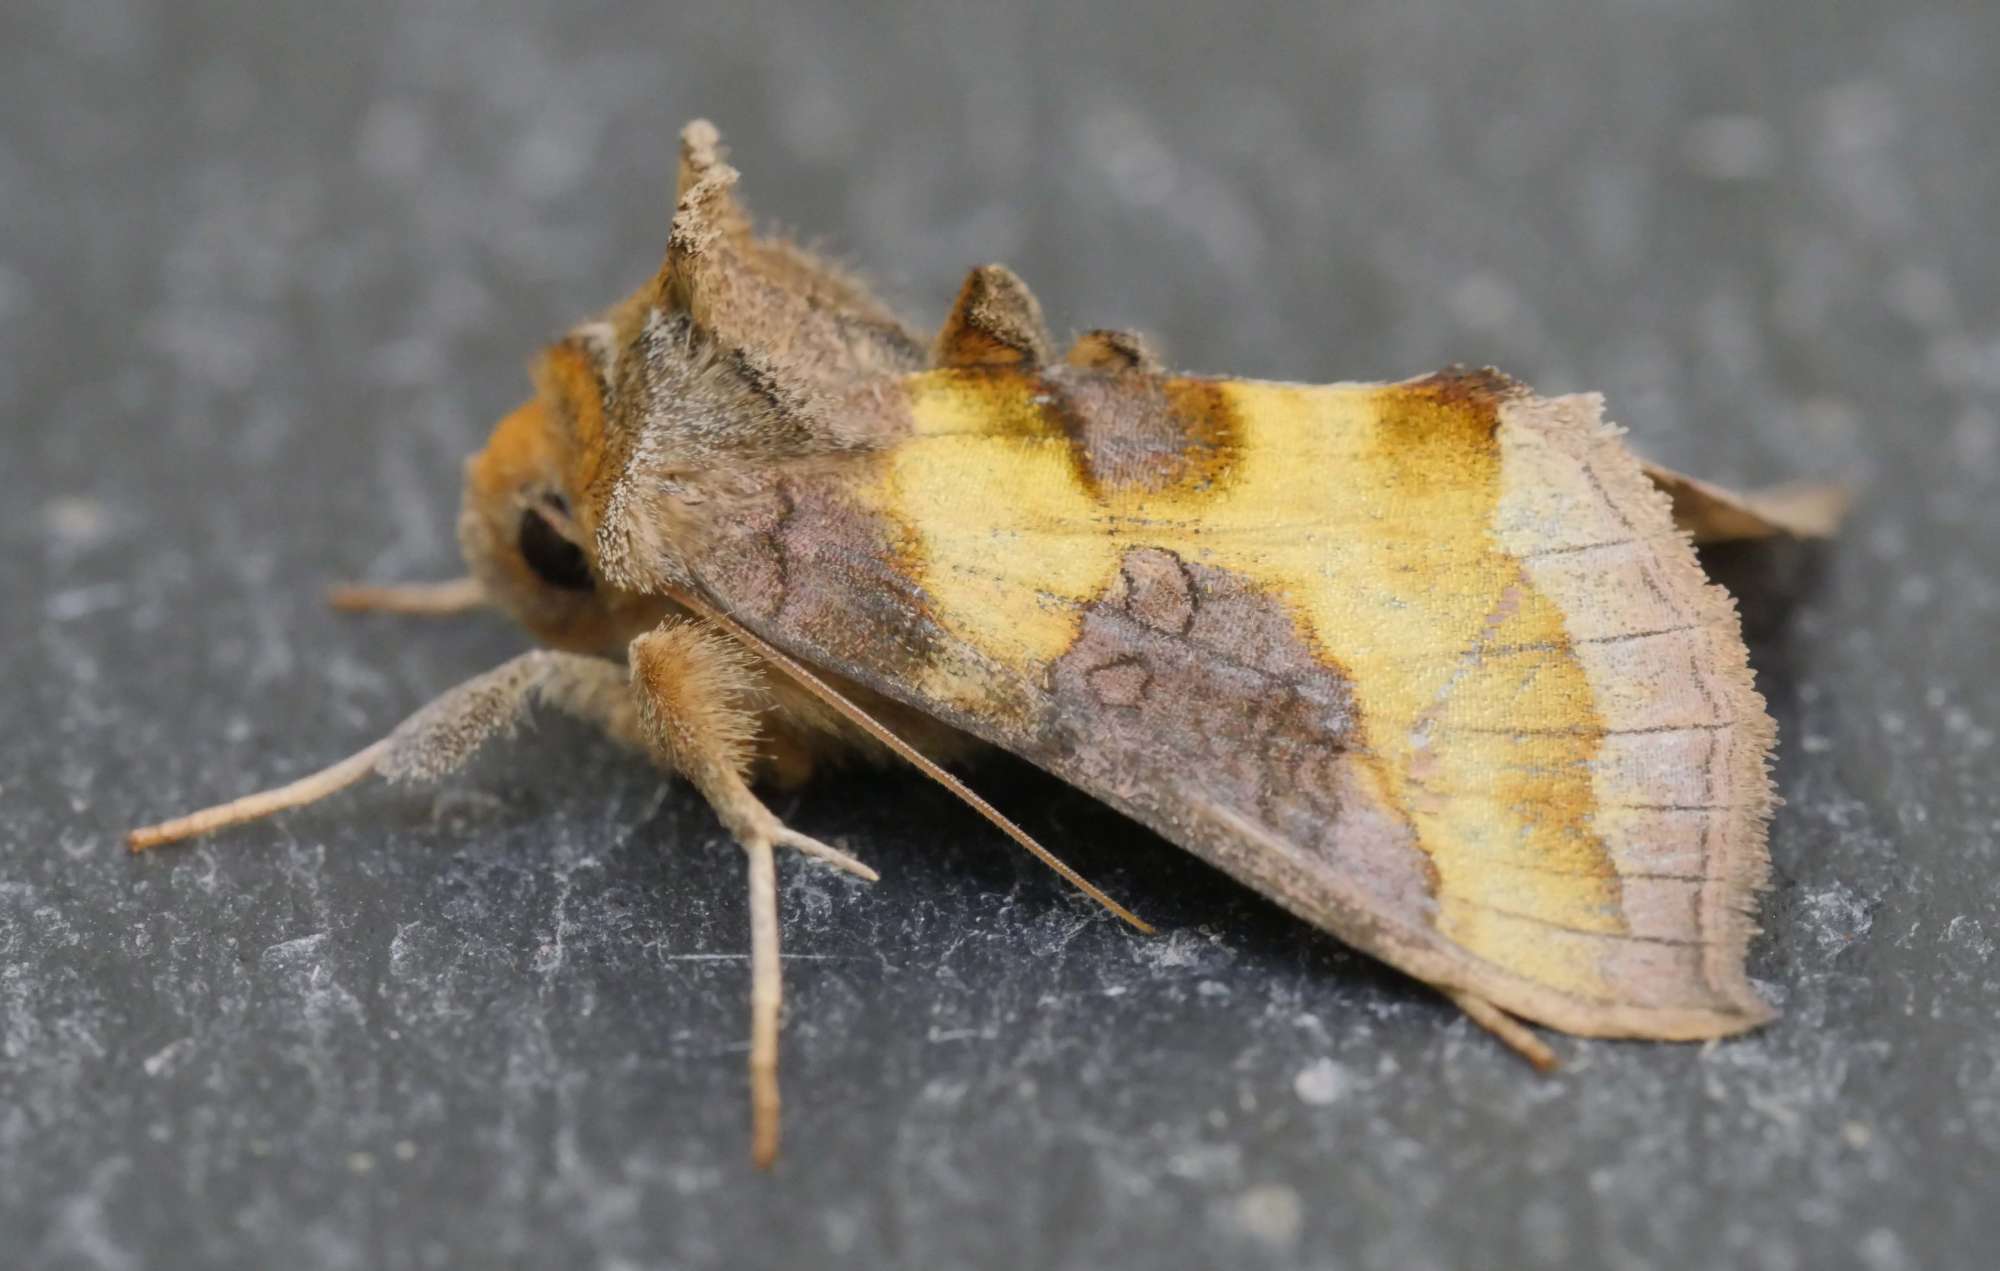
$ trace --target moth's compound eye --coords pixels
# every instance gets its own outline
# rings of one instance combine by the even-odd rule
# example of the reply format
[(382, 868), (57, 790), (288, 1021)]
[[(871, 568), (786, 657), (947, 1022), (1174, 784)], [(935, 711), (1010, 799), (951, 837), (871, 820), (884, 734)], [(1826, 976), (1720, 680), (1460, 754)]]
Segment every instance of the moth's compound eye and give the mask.
[(555, 588), (572, 591), (589, 591), (594, 589), (594, 581), (584, 554), (580, 547), (562, 536), (539, 509), (532, 507), (523, 510), (519, 531), (519, 549), (527, 564), (542, 581)]

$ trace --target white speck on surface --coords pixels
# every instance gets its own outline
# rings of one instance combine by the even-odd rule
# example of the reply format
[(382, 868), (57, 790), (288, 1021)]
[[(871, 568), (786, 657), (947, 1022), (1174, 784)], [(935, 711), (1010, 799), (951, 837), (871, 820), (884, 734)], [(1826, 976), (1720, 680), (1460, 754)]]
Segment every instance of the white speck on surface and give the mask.
[(267, 967), (281, 969), (295, 969), (303, 967), (320, 953), (327, 939), (327, 932), (318, 932), (267, 946), (260, 954), (260, 962)]
[(1209, 955), (1212, 942), (1193, 932), (1177, 930), (1167, 934), (1164, 939), (1136, 942), (1132, 947), (1135, 955), (1160, 970), (1189, 967), (1201, 964)]
[(170, 1075), (193, 1053), (196, 1044), (193, 1039), (184, 1037), (168, 1044), (142, 1060), (142, 1069), (150, 1078)]
[(1949, 920), (1943, 928), (1942, 940), (1945, 945), (1965, 956), (1955, 960), (1976, 966), (1986, 963), (1994, 956), (1996, 943), (1986, 935), (1980, 920), (1968, 915), (1958, 915)]
[(1295, 1093), (1300, 1100), (1313, 1106), (1327, 1106), (1339, 1100), (1353, 1085), (1353, 1078), (1342, 1065), (1327, 1057), (1320, 1057), (1295, 1074), (1293, 1084)]
[(1806, 893), (1801, 897), (1800, 907), (1809, 920), (1807, 926), (1823, 954), (1836, 954), (1867, 937), (1874, 921), (1868, 904), (1849, 887), (1837, 882), (1827, 887)]

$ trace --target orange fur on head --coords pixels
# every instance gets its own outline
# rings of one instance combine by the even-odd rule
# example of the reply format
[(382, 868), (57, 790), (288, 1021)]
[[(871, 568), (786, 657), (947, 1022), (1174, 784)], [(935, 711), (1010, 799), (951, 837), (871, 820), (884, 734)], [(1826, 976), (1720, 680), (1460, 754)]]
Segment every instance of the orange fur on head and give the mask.
[[(485, 593), (547, 645), (572, 651), (607, 655), (622, 654), (627, 643), (673, 609), (670, 601), (613, 588), (597, 576), (588, 527), (579, 523), (585, 490), (604, 454), (604, 406), (602, 385), (585, 351), (566, 341), (548, 350), (535, 367), (536, 395), (498, 422), (485, 448), (467, 461), (464, 496), (458, 530), (464, 558)], [(552, 529), (573, 544), (590, 566), (594, 584), (584, 588), (556, 586), (537, 572), (521, 548), (524, 516), (543, 515)]]

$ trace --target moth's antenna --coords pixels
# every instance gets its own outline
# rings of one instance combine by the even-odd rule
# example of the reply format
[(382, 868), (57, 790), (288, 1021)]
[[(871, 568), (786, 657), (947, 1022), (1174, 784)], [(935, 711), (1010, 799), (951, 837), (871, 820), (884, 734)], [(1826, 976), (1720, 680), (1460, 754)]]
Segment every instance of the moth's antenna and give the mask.
[(728, 632), (816, 697), (939, 784), (1078, 889), (1138, 931), (1151, 935), (1155, 929), (1088, 881), (959, 780), (801, 664), (730, 617), (677, 589), (668, 589), (672, 598), (699, 616)]

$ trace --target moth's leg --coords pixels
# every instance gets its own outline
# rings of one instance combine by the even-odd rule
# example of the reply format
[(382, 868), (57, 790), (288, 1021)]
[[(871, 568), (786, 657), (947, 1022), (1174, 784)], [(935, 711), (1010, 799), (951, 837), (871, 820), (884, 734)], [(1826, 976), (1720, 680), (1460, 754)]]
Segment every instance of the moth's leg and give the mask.
[(640, 729), (658, 757), (695, 783), (746, 852), (752, 937), (752, 1021), (749, 1065), (753, 1110), (752, 1158), (758, 1167), (768, 1167), (776, 1158), (779, 1138), (778, 1031), (782, 994), (774, 846), (792, 846), (866, 870), (843, 855), (783, 825), (748, 788), (746, 777), (760, 733), (755, 709), (762, 695), (761, 673), (746, 649), (720, 632), (688, 620), (672, 619), (632, 642), (628, 655)]
[(791, 730), (774, 730), (762, 739), (758, 748), (758, 776), (761, 783), (781, 791), (794, 791), (806, 785), (819, 767), (820, 757), (832, 747), (842, 745), (841, 741), (828, 741), (828, 733), (804, 734)]
[[(717, 634), (699, 644), (669, 625), (633, 643), (634, 672), (606, 659), (549, 650), (528, 652), (452, 688), (411, 715), (388, 736), (341, 762), (294, 782), (131, 832), (128, 843), (136, 852), (312, 803), (374, 774), (399, 784), (435, 781), (462, 767), (489, 739), (511, 733), (536, 700), (601, 727), (611, 737), (646, 752), (688, 777), (716, 808), (730, 831), (746, 844), (760, 835), (771, 843), (795, 848), (872, 882), (876, 872), (844, 852), (783, 826), (749, 791), (743, 777), (756, 735), (756, 717), (738, 701), (757, 683), (746, 656)], [(689, 653), (681, 669), (677, 722), (661, 712), (657, 692), (648, 692), (638, 673), (642, 653), (672, 658), (684, 642)], [(655, 687), (672, 687), (674, 672), (661, 669), (656, 660), (651, 680)], [(722, 661), (733, 652), (741, 665), (732, 670)]]
[(849, 855), (785, 826), (748, 787), (748, 776), (762, 739), (757, 709), (763, 705), (762, 673), (740, 643), (690, 620), (671, 619), (631, 643), (628, 656), (640, 738), (661, 762), (685, 776), (705, 796), (730, 834), (747, 847), (759, 842), (798, 849), (873, 882), (878, 875)]
[(623, 666), (605, 659), (541, 650), (518, 656), (445, 692), (410, 716), (388, 736), (352, 756), (298, 781), (131, 832), (127, 841), (136, 852), (318, 801), (373, 774), (398, 782), (433, 781), (459, 768), (491, 738), (510, 732), (537, 698), (602, 727), (611, 735), (638, 747), (644, 747)]
[(1066, 364), (1080, 369), (1104, 372), (1133, 371), (1155, 374), (1162, 370), (1159, 360), (1142, 336), (1135, 332), (1105, 329), (1093, 329), (1078, 336), (1065, 355)]
[(1738, 492), (1650, 463), (1643, 463), (1644, 471), (1657, 487), (1672, 498), (1674, 523), (1701, 544), (1760, 539), (1784, 535), (1805, 538), (1826, 537), (1836, 530), (1850, 501), (1847, 488), (1835, 483), (1800, 482)]
[(751, 1047), (748, 1060), (752, 1102), (752, 1160), (760, 1168), (769, 1168), (777, 1159), (780, 1131), (780, 1097), (778, 1081), (778, 1037), (782, 999), (782, 981), (780, 959), (780, 926), (777, 906), (775, 860), (771, 841), (745, 842), (752, 943), (751, 966)]
[(1466, 992), (1446, 990), (1447, 996), (1476, 1023), (1523, 1057), (1541, 1073), (1554, 1072), (1560, 1065), (1560, 1061), (1553, 1051), (1525, 1025), (1487, 1000)]
[(476, 579), (469, 576), (447, 581), (381, 585), (337, 584), (328, 588), (327, 601), (335, 609), (353, 612), (383, 612), (431, 616), (456, 614), (482, 607), (486, 602), (485, 594)]
[(537, 701), (597, 726), (615, 739), (637, 747), (641, 745), (636, 715), (624, 686), (624, 669), (613, 660), (551, 650), (537, 650), (519, 656), (444, 693), (406, 719), (386, 738), (387, 749), (375, 766), (384, 778), (399, 783), (435, 782), (464, 766), (489, 739), (510, 735)]

